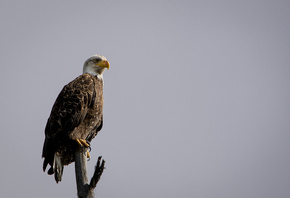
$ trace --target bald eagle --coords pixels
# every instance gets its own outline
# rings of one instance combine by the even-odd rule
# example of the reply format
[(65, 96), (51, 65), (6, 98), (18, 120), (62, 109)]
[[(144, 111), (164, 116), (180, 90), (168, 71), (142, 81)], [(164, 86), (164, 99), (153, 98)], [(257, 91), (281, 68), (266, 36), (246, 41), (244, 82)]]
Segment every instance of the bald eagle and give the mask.
[(71, 82), (63, 87), (56, 100), (53, 106), (45, 128), (45, 138), (43, 148), (42, 157), (44, 158), (43, 167), (44, 172), (49, 163), (50, 167), (48, 171), (49, 176), (53, 174), (57, 183), (61, 181), (64, 165), (68, 165), (74, 161), (74, 155), (78, 146), (82, 146), (89, 147), (89, 144), (101, 129), (103, 125), (103, 74), (106, 68), (109, 69), (109, 63), (104, 56), (94, 55), (85, 61), (83, 68), (83, 74), (81, 75)]

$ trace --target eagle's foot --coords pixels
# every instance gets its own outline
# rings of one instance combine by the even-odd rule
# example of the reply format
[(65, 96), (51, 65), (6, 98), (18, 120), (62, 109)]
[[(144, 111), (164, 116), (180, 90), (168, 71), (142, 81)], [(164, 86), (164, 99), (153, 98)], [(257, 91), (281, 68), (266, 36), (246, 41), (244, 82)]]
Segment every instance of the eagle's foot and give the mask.
[(81, 145), (81, 147), (84, 146), (86, 148), (90, 148), (90, 146), (87, 142), (86, 140), (82, 139), (76, 139), (76, 140), (80, 147)]
[[(89, 149), (91, 152), (91, 148), (90, 145), (86, 140), (82, 139), (76, 139), (76, 141), (80, 147), (90, 148)], [(90, 155), (89, 151), (86, 152), (88, 160), (90, 160)]]

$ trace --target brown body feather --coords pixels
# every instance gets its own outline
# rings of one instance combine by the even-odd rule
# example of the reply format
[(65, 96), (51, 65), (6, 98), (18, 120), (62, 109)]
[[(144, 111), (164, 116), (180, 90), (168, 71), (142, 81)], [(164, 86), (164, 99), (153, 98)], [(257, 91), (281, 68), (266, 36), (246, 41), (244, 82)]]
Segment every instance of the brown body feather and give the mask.
[(44, 172), (48, 164), (52, 167), (48, 170), (48, 174), (55, 174), (56, 182), (61, 181), (63, 166), (74, 162), (74, 154), (77, 147), (76, 139), (84, 139), (90, 142), (97, 134), (101, 130), (103, 122), (103, 80), (96, 77), (90, 74), (85, 73), (74, 80), (64, 87), (58, 96), (54, 104), (45, 129), (45, 139), (42, 156), (44, 159), (43, 168)]

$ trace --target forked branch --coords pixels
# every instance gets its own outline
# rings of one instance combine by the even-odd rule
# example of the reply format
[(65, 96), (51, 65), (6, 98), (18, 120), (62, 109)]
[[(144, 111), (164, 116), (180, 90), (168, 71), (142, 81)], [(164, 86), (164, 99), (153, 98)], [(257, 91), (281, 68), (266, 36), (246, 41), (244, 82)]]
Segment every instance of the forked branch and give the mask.
[(81, 147), (76, 151), (75, 156), (75, 166), (76, 180), (78, 196), (80, 198), (93, 198), (95, 197), (94, 193), (94, 189), (95, 189), (98, 182), (99, 181), (105, 167), (105, 161), (101, 160), (101, 156), (99, 157), (96, 165), (93, 177), (91, 179), (90, 183), (88, 182), (87, 169), (87, 155), (86, 148), (82, 147)]

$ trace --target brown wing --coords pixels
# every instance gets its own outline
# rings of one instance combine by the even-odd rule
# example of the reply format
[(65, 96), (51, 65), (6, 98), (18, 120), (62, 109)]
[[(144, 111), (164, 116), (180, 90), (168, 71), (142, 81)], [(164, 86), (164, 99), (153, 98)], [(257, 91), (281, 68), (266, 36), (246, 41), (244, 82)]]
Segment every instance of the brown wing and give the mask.
[(93, 76), (89, 74), (83, 74), (74, 80), (64, 87), (58, 96), (54, 104), (49, 118), (45, 130), (45, 139), (42, 156), (45, 160), (43, 165), (44, 171), (48, 163), (52, 164), (54, 152), (60, 147), (62, 142), (61, 138), (68, 138), (69, 134), (83, 121), (87, 113), (89, 107), (94, 103), (95, 93)]

